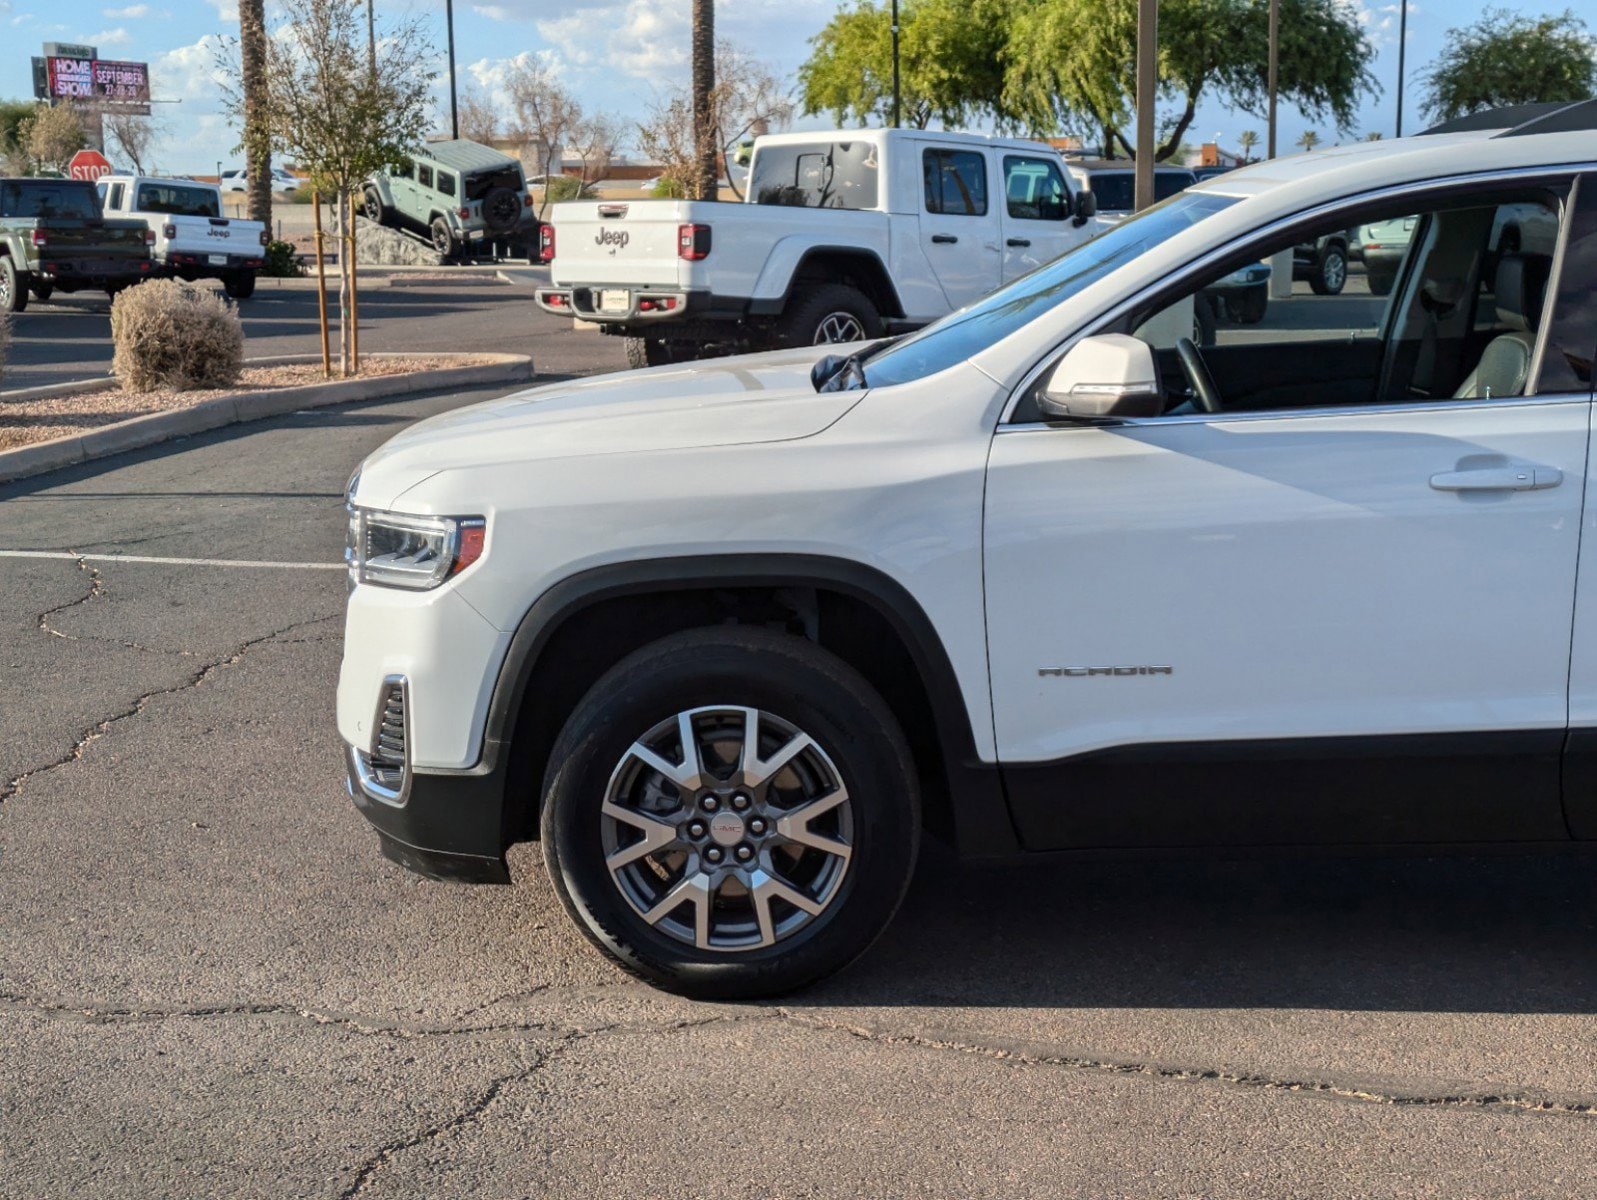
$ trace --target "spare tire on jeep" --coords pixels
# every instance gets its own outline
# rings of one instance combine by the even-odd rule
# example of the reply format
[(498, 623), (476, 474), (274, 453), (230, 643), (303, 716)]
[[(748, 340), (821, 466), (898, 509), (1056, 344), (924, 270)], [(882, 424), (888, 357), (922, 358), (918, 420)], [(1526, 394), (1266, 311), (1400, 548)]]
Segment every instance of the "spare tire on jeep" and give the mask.
[(507, 233), (515, 229), (520, 221), (522, 206), (522, 197), (513, 190), (503, 187), (492, 187), (484, 196), (481, 209), (483, 220), (488, 230), (495, 233)]

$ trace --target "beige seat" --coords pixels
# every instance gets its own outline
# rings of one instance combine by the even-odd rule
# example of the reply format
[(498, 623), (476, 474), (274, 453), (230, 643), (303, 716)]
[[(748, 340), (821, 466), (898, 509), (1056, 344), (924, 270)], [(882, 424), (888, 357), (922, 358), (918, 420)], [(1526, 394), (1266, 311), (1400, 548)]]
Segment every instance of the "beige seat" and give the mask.
[(1550, 266), (1549, 256), (1504, 254), (1499, 261), (1494, 286), (1497, 320), (1509, 330), (1493, 339), (1487, 346), (1475, 368), (1455, 392), (1454, 399), (1484, 399), (1525, 395)]

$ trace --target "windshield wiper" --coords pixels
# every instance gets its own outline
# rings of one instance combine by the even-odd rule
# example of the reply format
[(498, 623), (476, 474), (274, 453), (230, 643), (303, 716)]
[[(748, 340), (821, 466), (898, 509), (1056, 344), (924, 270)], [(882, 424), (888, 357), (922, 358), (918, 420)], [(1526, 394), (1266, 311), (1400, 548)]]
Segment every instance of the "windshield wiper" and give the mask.
[(825, 356), (816, 362), (811, 371), (812, 384), (817, 392), (832, 392), (852, 390), (868, 386), (864, 371), (864, 362), (881, 350), (899, 340), (900, 335), (878, 340), (847, 356), (835, 354)]

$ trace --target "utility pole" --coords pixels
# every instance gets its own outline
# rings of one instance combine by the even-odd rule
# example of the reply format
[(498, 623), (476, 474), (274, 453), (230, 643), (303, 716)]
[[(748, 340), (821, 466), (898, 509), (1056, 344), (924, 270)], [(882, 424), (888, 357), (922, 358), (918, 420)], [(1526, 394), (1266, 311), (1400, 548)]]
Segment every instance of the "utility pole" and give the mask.
[(1396, 137), (1401, 138), (1403, 134), (1403, 92), (1405, 76), (1406, 38), (1406, 20), (1408, 0), (1399, 0), (1400, 12), (1399, 45), (1396, 96)]
[(450, 94), (451, 136), (455, 139), (459, 138), (458, 106), (452, 0), (446, 0), (446, 14)]
[(1276, 157), (1277, 137), (1277, 102), (1279, 46), (1279, 0), (1269, 0), (1268, 17), (1268, 56), (1267, 79), (1268, 105), (1267, 160)]
[(892, 111), (892, 128), (899, 128), (901, 121), (900, 79), (900, 55), (899, 42), (900, 36), (899, 5), (898, 0), (892, 0), (891, 19), (893, 82)]
[(1137, 111), (1135, 180), (1134, 202), (1138, 212), (1154, 203), (1155, 109), (1157, 59), (1157, 38), (1158, 0), (1138, 0), (1136, 107)]
[(368, 32), (369, 71), (375, 77), (377, 68), (375, 30), (375, 18), (374, 14), (375, 0), (367, 0), (366, 9)]

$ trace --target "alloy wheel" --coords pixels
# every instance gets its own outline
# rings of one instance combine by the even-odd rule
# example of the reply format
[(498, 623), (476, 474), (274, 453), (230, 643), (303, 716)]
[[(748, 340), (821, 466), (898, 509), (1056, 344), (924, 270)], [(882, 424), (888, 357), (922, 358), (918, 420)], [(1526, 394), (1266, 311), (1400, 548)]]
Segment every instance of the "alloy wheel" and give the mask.
[(1336, 292), (1344, 285), (1346, 278), (1346, 261), (1340, 254), (1332, 254), (1327, 256), (1323, 268), (1323, 274), (1324, 282), (1331, 291)]
[(842, 343), (864, 340), (866, 336), (863, 324), (858, 317), (848, 311), (837, 311), (827, 315), (818, 323), (813, 344), (819, 345), (823, 344)]
[(777, 715), (743, 706), (719, 705), (686, 710), (648, 730), (627, 749), (612, 773), (601, 809), (601, 840), (608, 875), (631, 909), (656, 931), (700, 950), (735, 952), (772, 947), (812, 925), (839, 898), (853, 854), (854, 805), (831, 757), (808, 735)]

